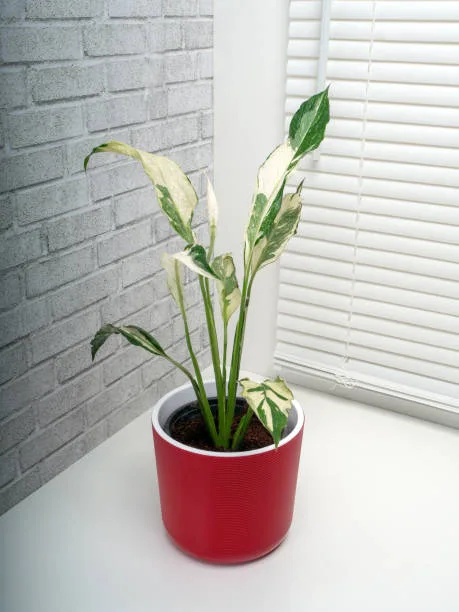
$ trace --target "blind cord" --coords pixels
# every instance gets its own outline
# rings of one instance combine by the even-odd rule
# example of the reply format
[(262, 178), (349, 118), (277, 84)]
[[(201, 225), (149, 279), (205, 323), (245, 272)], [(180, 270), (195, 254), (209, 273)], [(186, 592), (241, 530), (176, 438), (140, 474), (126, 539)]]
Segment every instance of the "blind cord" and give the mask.
[(362, 131), (361, 152), (359, 160), (358, 190), (355, 217), (354, 240), (352, 267), (352, 274), (348, 315), (347, 320), (346, 337), (343, 356), (342, 371), (337, 371), (335, 377), (335, 383), (334, 388), (338, 385), (352, 388), (355, 384), (347, 371), (347, 366), (349, 362), (349, 348), (351, 340), (353, 311), (354, 307), (356, 280), (356, 274), (358, 259), (358, 246), (360, 227), (361, 204), (363, 189), (363, 167), (365, 156), (366, 132), (369, 91), (371, 76), (372, 61), (376, 15), (376, 0), (372, 1), (372, 20), (367, 75), (365, 86), (365, 94), (362, 123)]

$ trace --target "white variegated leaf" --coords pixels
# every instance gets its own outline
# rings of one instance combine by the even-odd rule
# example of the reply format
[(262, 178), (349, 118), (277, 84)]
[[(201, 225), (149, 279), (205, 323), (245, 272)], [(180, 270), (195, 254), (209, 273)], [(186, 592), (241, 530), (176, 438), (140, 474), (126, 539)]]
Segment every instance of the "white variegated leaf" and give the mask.
[(279, 191), (283, 187), (283, 183), (289, 172), (289, 167), (293, 158), (295, 153), (288, 142), (282, 144), (273, 151), (260, 168), (258, 173), (256, 194), (255, 193), (251, 212), (246, 230), (246, 242), (245, 251), (247, 257), (254, 245), (259, 234), (263, 221)]
[(239, 381), (242, 387), (242, 395), (247, 401), (251, 410), (252, 410), (264, 426), (271, 434), (273, 438), (276, 448), (281, 440), (282, 432), (286, 425), (288, 420), (288, 413), (292, 405), (293, 395), (287, 386), (284, 380), (278, 377), (274, 380), (267, 379), (262, 382), (256, 382), (246, 378)]
[(300, 196), (303, 183), (301, 183), (295, 193), (284, 195), (281, 206), (271, 226), (267, 232), (256, 244), (253, 250), (252, 268), (255, 272), (262, 267), (271, 263), (279, 258), (287, 243), (296, 232), (300, 219), (302, 206)]
[(206, 251), (202, 245), (195, 244), (182, 251), (171, 256), (178, 260), (191, 270), (204, 277), (211, 278), (219, 280), (219, 278), (207, 261), (207, 256)]
[(166, 253), (163, 253), (161, 257), (161, 263), (166, 272), (167, 283), (172, 296), (176, 303), (180, 306), (180, 289), (183, 283), (182, 272), (182, 267), (179, 261), (173, 256)]
[(295, 153), (289, 142), (285, 142), (275, 149), (260, 168), (258, 173), (257, 186), (257, 192), (265, 194), (268, 199), (272, 198), (277, 192), (287, 171)]
[(223, 322), (227, 323), (235, 311), (239, 308), (241, 301), (241, 293), (238, 284), (234, 262), (230, 253), (216, 257), (212, 263), (212, 267), (221, 280), (216, 282)]
[(210, 240), (210, 252), (212, 252), (215, 241), (218, 222), (218, 206), (216, 196), (211, 181), (207, 177), (207, 195), (208, 217)]
[(294, 169), (304, 155), (318, 147), (324, 136), (329, 117), (328, 89), (305, 101), (300, 107), (291, 120), (288, 141), (276, 148), (259, 169), (257, 184), (245, 237), (245, 265), (251, 261), (253, 247), (269, 232), (281, 206), (283, 191), (287, 177)]
[(191, 222), (198, 199), (195, 191), (190, 181), (177, 164), (168, 158), (151, 154), (134, 148), (127, 144), (115, 141), (111, 141), (94, 148), (84, 161), (85, 170), (91, 156), (95, 153), (104, 152), (118, 153), (133, 158), (141, 163), (145, 172), (154, 185), (160, 207), (167, 216), (172, 227), (187, 243), (193, 243), (195, 239), (191, 226)]

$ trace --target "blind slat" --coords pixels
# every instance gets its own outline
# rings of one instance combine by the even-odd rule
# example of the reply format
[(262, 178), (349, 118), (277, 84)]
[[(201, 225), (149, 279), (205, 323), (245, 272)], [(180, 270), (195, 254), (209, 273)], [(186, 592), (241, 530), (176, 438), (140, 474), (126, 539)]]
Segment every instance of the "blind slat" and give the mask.
[[(415, 289), (410, 289), (405, 286), (404, 278), (398, 279), (397, 275), (394, 275), (394, 286), (383, 283), (378, 284), (370, 279), (369, 280), (356, 283), (354, 300), (357, 304), (359, 298), (382, 303), (410, 308), (421, 308), (427, 311), (457, 317), (458, 311), (456, 298), (442, 295), (438, 295), (435, 291), (431, 294), (425, 291), (421, 293)], [(398, 287), (395, 283), (399, 280)]]
[(350, 295), (350, 291), (352, 287), (352, 283), (349, 279), (339, 278), (302, 271), (282, 269), (280, 278), (281, 282), (299, 286), (300, 287), (307, 287), (324, 291), (346, 295)]
[[(353, 324), (357, 330), (370, 331), (374, 329), (381, 333), (414, 341), (437, 346), (440, 338), (443, 347), (452, 350), (457, 350), (459, 346), (457, 333), (459, 329), (459, 319), (416, 309), (399, 307), (389, 304), (385, 304), (354, 298), (352, 302)], [(337, 309), (334, 301), (327, 306), (299, 302), (295, 299), (288, 300), (280, 298), (279, 303), (279, 313), (320, 321), (324, 320), (335, 325), (339, 324), (346, 326), (349, 322), (349, 316), (346, 308)], [(342, 302), (349, 308), (348, 301)]]
[(431, 363), (438, 365), (447, 366), (442, 375), (452, 382), (456, 379), (459, 384), (459, 369), (454, 374), (448, 368), (459, 368), (459, 354), (453, 338), (448, 334), (439, 334), (440, 341), (443, 336), (450, 346), (444, 348), (437, 346), (432, 337), (432, 330), (423, 329), (415, 338), (410, 334), (410, 327), (399, 323), (390, 324), (386, 321), (369, 321), (368, 317), (356, 316), (349, 335), (347, 327), (347, 317), (336, 311), (329, 310), (324, 313), (326, 320), (310, 319), (305, 316), (294, 316), (280, 313), (278, 317), (278, 325), (280, 329), (298, 333), (323, 337), (333, 340), (345, 342), (349, 339), (352, 344), (359, 347), (373, 349), (408, 357), (417, 356), (415, 361)]
[[(332, 19), (341, 20), (371, 20), (374, 12), (376, 19), (402, 21), (406, 20), (411, 21), (427, 21), (427, 22), (447, 20), (459, 20), (459, 9), (456, 2), (452, 2), (449, 0), (435, 0), (435, 11), (432, 10), (432, 0), (417, 0), (415, 11), (406, 0), (388, 0), (376, 3), (373, 10), (373, 2), (370, 0), (347, 0), (333, 3), (331, 13)], [(308, 2), (296, 2), (292, 4), (306, 6)], [(291, 18), (301, 15), (291, 10)]]
[(411, 307), (401, 306), (395, 303), (381, 302), (375, 299), (371, 300), (360, 298), (356, 296), (353, 300), (352, 307), (354, 313), (365, 315), (370, 315), (373, 317), (410, 324), (415, 329), (420, 327), (447, 332), (453, 336), (457, 347), (458, 343), (457, 335), (459, 331), (459, 316), (446, 315), (435, 311)]
[(387, 364), (377, 363), (373, 363), (372, 359), (376, 356), (374, 352), (368, 349), (365, 352), (361, 351), (362, 359), (354, 355), (347, 363), (346, 370), (349, 376), (358, 378), (362, 376), (369, 377), (380, 380), (383, 385), (385, 381), (389, 381), (405, 390), (405, 389), (419, 393), (419, 398), (423, 395), (427, 398), (434, 394), (438, 394), (446, 405), (453, 407), (459, 407), (459, 402), (457, 398), (457, 384), (444, 380), (432, 377), (427, 381), (423, 373), (416, 371), (410, 371), (406, 366), (406, 360), (401, 360), (396, 362), (392, 360), (390, 355), (387, 356)]
[[(459, 366), (458, 338), (456, 334), (421, 327), (366, 315), (358, 315), (353, 309), (352, 330), (358, 332), (370, 333), (367, 337), (372, 339), (374, 335), (380, 335), (383, 339), (379, 346), (388, 346), (391, 350), (401, 354), (416, 355), (413, 349), (417, 347), (419, 358), (423, 360), (423, 353), (428, 355), (427, 361), (434, 360), (453, 367)], [(365, 337), (361, 335), (359, 339), (355, 334), (351, 338), (357, 343), (362, 343)]]
[(313, 363), (320, 363), (327, 367), (334, 369), (339, 367), (342, 361), (340, 353), (342, 347), (339, 344), (336, 352), (324, 350), (331, 347), (328, 345), (315, 349), (312, 345), (300, 346), (296, 344), (288, 342), (288, 338), (294, 336), (286, 333), (286, 340), (284, 341), (280, 339), (277, 346), (277, 353), (287, 355), (300, 363), (305, 361)]
[(336, 293), (292, 285), (280, 282), (279, 294), (280, 298), (283, 303), (305, 305), (313, 305), (340, 310), (348, 312), (350, 305), (350, 296), (344, 295), (340, 295)]
[(375, 338), (374, 345), (369, 347), (351, 343), (349, 346), (349, 358), (365, 361), (376, 364), (380, 364), (387, 367), (413, 373), (420, 374), (426, 377), (432, 378), (451, 383), (459, 384), (457, 368), (452, 366), (443, 365), (434, 361), (426, 361), (409, 356), (411, 355), (398, 354), (394, 352), (386, 352), (381, 349), (382, 337)]
[[(338, 359), (342, 359), (342, 355), (344, 346), (344, 342), (342, 342), (322, 336), (302, 334), (296, 331), (284, 330), (280, 329), (278, 337), (281, 342), (287, 343), (294, 347), (297, 347), (299, 354), (306, 347), (310, 350), (312, 349), (318, 351), (335, 355)], [(335, 363), (338, 364), (339, 360)]]

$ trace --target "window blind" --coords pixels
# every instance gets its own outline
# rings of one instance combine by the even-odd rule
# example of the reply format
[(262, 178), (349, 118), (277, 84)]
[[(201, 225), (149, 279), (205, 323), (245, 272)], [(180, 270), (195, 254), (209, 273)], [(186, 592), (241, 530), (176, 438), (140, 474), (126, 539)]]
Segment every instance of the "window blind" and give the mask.
[(281, 260), (275, 362), (280, 371), (295, 381), (453, 425), (459, 425), (459, 1), (401, 0), (330, 0), (326, 11), (322, 2), (291, 1), (290, 9), (286, 96), (286, 123), (302, 101), (320, 88), (320, 66), (324, 67), (330, 91), (332, 117), (318, 155), (304, 161), (298, 173), (304, 177), (302, 223)]

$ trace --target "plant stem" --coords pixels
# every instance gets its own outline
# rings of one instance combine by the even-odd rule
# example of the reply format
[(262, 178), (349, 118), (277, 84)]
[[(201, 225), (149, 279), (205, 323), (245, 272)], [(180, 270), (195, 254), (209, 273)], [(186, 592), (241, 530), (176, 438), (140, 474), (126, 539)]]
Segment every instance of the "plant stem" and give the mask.
[[(192, 346), (184, 300), (182, 283), (178, 280), (177, 285), (178, 301), (184, 324), (186, 342), (196, 375), (198, 392), (197, 398), (201, 408), (202, 415), (213, 441), (216, 446), (220, 446), (220, 439), (216, 427), (205, 389), (199, 365), (194, 351)], [(177, 268), (176, 273), (177, 278), (180, 278), (179, 273)], [(178, 267), (178, 261), (174, 265)]]
[(232, 450), (237, 450), (244, 437), (246, 433), (253, 416), (253, 412), (249, 407), (247, 412), (241, 419), (235, 433), (233, 437), (232, 444), (231, 446)]
[(218, 404), (218, 414), (220, 438), (220, 443), (227, 449), (228, 445), (224, 440), (223, 435), (224, 429), (221, 427), (226, 425), (225, 414), (225, 406), (226, 400), (222, 377), (218, 344), (213, 311), (209, 290), (209, 286), (207, 281), (200, 277), (199, 279), (201, 291), (203, 297), (208, 331), (213, 365), (217, 390)]
[(225, 431), (224, 444), (229, 444), (229, 440), (231, 432), (231, 426), (234, 416), (240, 367), (247, 314), (250, 299), (250, 295), (253, 282), (253, 275), (249, 280), (249, 274), (248, 272), (251, 262), (245, 269), (239, 317), (235, 333), (232, 355), (230, 374), (228, 385), (227, 418), (227, 425)]
[(224, 320), (223, 325), (223, 345), (222, 368), (222, 378), (223, 386), (225, 393), (225, 397), (226, 399), (227, 387), (227, 355), (228, 333), (228, 322)]
[[(209, 406), (209, 412), (206, 411), (204, 402), (207, 402), (208, 407), (208, 403), (204, 388), (201, 389), (198, 383), (189, 371), (188, 369), (168, 355), (166, 355), (165, 358), (184, 373), (190, 380), (197, 398), (201, 413), (214, 443), (216, 447), (220, 444), (212, 414)], [(205, 398), (203, 402), (202, 398)]]
[(190, 380), (195, 391), (197, 390), (199, 394), (199, 388), (196, 380), (188, 369), (184, 366), (168, 355), (165, 355), (165, 359), (167, 360), (183, 372)]

